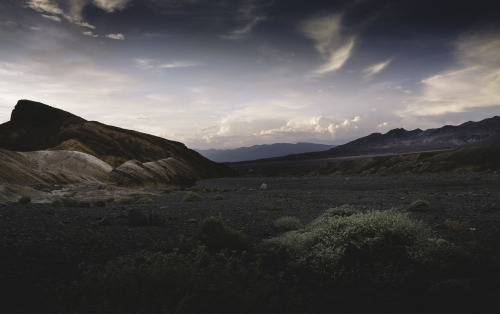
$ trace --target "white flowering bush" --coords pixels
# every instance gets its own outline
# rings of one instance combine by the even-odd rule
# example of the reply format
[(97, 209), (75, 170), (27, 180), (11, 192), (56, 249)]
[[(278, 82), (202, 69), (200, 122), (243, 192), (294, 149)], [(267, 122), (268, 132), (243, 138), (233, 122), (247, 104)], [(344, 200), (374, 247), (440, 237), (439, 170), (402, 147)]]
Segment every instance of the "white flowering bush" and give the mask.
[(361, 213), (347, 204), (327, 211), (303, 229), (292, 231), (266, 241), (261, 247), (267, 256), (286, 260), (289, 265), (325, 280), (341, 282), (373, 284), (377, 286), (395, 286), (400, 283), (409, 280), (415, 280), (420, 269), (432, 267), (434, 262), (443, 262), (435, 257), (444, 253), (439, 250), (453, 247), (442, 244), (444, 240), (436, 241), (430, 241), (430, 230), (421, 223), (410, 220), (407, 214), (392, 210)]

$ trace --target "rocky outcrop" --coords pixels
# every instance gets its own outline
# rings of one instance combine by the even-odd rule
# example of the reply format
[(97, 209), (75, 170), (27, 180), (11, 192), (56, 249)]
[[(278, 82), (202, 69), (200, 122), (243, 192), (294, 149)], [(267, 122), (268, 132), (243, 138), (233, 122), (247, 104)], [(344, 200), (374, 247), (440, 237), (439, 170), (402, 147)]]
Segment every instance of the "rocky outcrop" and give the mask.
[(89, 121), (65, 111), (40, 103), (27, 100), (20, 100), (13, 110), (10, 121), (0, 125), (0, 147), (8, 150), (24, 152), (39, 150), (70, 150), (82, 152), (96, 157), (115, 168), (130, 160), (136, 160), (143, 163), (172, 158), (178, 161), (185, 167), (195, 174), (196, 179), (233, 176), (235, 172), (228, 167), (211, 161), (194, 151), (187, 148), (184, 144), (159, 137), (139, 132), (106, 125), (98, 122)]
[(109, 176), (109, 182), (122, 186), (150, 186), (154, 187), (164, 185), (193, 185), (200, 176), (193, 169), (193, 168), (174, 158), (168, 158), (156, 161), (143, 163), (136, 160), (127, 161), (118, 167), (112, 170)]
[(4, 183), (19, 184), (59, 184), (82, 183), (88, 182), (97, 183), (102, 183), (107, 182), (109, 173), (112, 169), (110, 165), (95, 157), (84, 153), (73, 151), (45, 151), (23, 152), (14, 152), (0, 149), (0, 182)]

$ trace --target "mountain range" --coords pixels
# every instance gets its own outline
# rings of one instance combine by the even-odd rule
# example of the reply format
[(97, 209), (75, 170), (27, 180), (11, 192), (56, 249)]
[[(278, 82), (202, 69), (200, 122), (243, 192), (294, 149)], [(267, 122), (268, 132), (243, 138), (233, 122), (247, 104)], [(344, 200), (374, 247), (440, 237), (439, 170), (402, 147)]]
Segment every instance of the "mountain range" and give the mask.
[(477, 122), (467, 122), (457, 126), (444, 126), (440, 128), (424, 130), (417, 129), (410, 131), (402, 129), (394, 129), (384, 134), (375, 133), (325, 151), (290, 155), (283, 157), (272, 158), (227, 164), (243, 175), (262, 176), (332, 175), (374, 175), (455, 172), (479, 171), (500, 171), (500, 117), (496, 116)]
[(249, 147), (244, 147), (233, 149), (219, 149), (197, 150), (200, 154), (213, 161), (218, 162), (235, 162), (270, 158), (310, 152), (324, 151), (336, 147), (333, 145), (329, 145), (310, 143), (302, 143), (300, 142), (295, 144), (289, 143), (278, 143), (272, 144), (256, 145)]
[(369, 135), (324, 151), (291, 155), (272, 159), (275, 160), (292, 160), (321, 159), (343, 157), (375, 155), (388, 154), (398, 154), (450, 149), (496, 143), (500, 142), (500, 117), (496, 116), (477, 122), (469, 121), (457, 126), (447, 125), (440, 128), (436, 128), (424, 130), (418, 129), (409, 131), (402, 128), (393, 129), (384, 134), (378, 133), (373, 133)]

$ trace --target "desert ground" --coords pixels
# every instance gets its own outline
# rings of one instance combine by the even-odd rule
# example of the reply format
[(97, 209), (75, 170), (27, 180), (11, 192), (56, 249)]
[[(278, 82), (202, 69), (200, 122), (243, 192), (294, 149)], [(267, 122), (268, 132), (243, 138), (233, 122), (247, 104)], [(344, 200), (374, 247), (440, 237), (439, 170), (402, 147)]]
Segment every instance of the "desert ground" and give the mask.
[[(396, 209), (408, 213), (412, 219), (420, 220), (430, 227), (437, 238), (443, 238), (455, 243), (480, 246), (480, 254), (499, 257), (500, 239), (500, 173), (467, 173), (463, 174), (434, 174), (379, 176), (284, 177), (280, 178), (258, 177), (214, 179), (199, 181), (194, 188), (161, 190), (145, 189), (131, 191), (99, 186), (37, 186), (52, 195), (68, 195), (78, 201), (77, 207), (53, 206), (49, 203), (0, 204), (0, 283), (0, 294), (4, 298), (3, 307), (16, 312), (36, 312), (48, 299), (40, 293), (40, 285), (64, 283), (78, 279), (85, 266), (104, 263), (120, 256), (132, 254), (151, 247), (158, 241), (192, 235), (201, 220), (211, 216), (221, 217), (228, 226), (243, 231), (253, 244), (281, 233), (274, 225), (274, 220), (284, 216), (298, 217), (302, 225), (306, 225), (330, 208), (348, 203), (361, 211)], [(133, 208), (147, 215), (153, 214), (163, 222), (156, 225), (130, 226), (129, 213)], [(129, 193), (141, 193), (150, 199), (149, 204), (126, 204), (119, 199)], [(421, 211), (408, 211), (408, 205), (417, 200), (428, 201), (428, 208)], [(193, 189), (202, 199), (192, 202), (182, 200)]]

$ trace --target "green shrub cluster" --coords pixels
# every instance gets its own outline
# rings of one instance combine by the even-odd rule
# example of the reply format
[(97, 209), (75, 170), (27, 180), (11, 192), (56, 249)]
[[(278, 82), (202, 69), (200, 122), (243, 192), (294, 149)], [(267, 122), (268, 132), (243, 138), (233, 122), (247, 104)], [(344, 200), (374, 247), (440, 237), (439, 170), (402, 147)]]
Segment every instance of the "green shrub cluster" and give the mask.
[(18, 203), (22, 204), (26, 204), (31, 203), (31, 198), (28, 196), (22, 196), (18, 201)]
[(202, 199), (196, 192), (190, 191), (189, 192), (185, 194), (183, 198), (183, 202), (197, 202), (202, 200)]
[(300, 220), (295, 217), (285, 216), (279, 218), (275, 220), (273, 224), (275, 228), (282, 232), (285, 232), (299, 229), (301, 226)]
[(407, 210), (410, 211), (426, 211), (429, 209), (430, 205), (430, 203), (426, 201), (422, 200), (417, 200), (408, 205)]
[[(274, 258), (278, 257), (287, 259), (289, 265), (318, 277), (338, 282), (358, 284), (363, 281), (365, 286), (370, 284), (375, 286), (396, 284), (409, 280), (417, 280), (416, 275), (423, 265), (431, 266), (434, 256), (431, 252), (437, 254), (439, 250), (435, 249), (436, 241), (430, 241), (430, 231), (422, 224), (410, 220), (406, 214), (394, 211), (373, 211), (365, 214), (356, 212), (350, 206), (343, 206), (328, 211), (303, 229), (286, 233), (278, 237), (267, 240), (263, 243), (262, 248), (265, 254)], [(439, 242), (439, 248), (443, 250), (452, 246), (442, 245), (446, 242)]]
[(204, 247), (198, 247), (187, 253), (182, 253), (175, 250), (170, 252), (144, 252), (131, 256), (124, 256), (107, 263), (104, 269), (91, 269), (84, 274), (84, 279), (73, 289), (74, 306), (81, 313), (261, 313), (271, 313), (275, 288), (271, 277), (261, 272), (257, 264), (253, 263), (248, 264), (244, 263), (245, 255), (234, 255), (223, 252), (212, 254)]
[(146, 205), (152, 204), (154, 203), (152, 199), (146, 195), (138, 193), (134, 193), (126, 196), (123, 196), (117, 199), (116, 202), (117, 203), (121, 205), (133, 204)]
[(241, 251), (246, 249), (248, 246), (247, 238), (243, 232), (226, 226), (222, 218), (210, 217), (201, 221), (197, 232), (195, 236), (202, 244), (206, 245), (210, 252), (218, 252), (225, 249), (232, 250), (237, 250)]
[(78, 201), (72, 197), (56, 197), (51, 203), (52, 206), (57, 207), (77, 207), (78, 205)]

